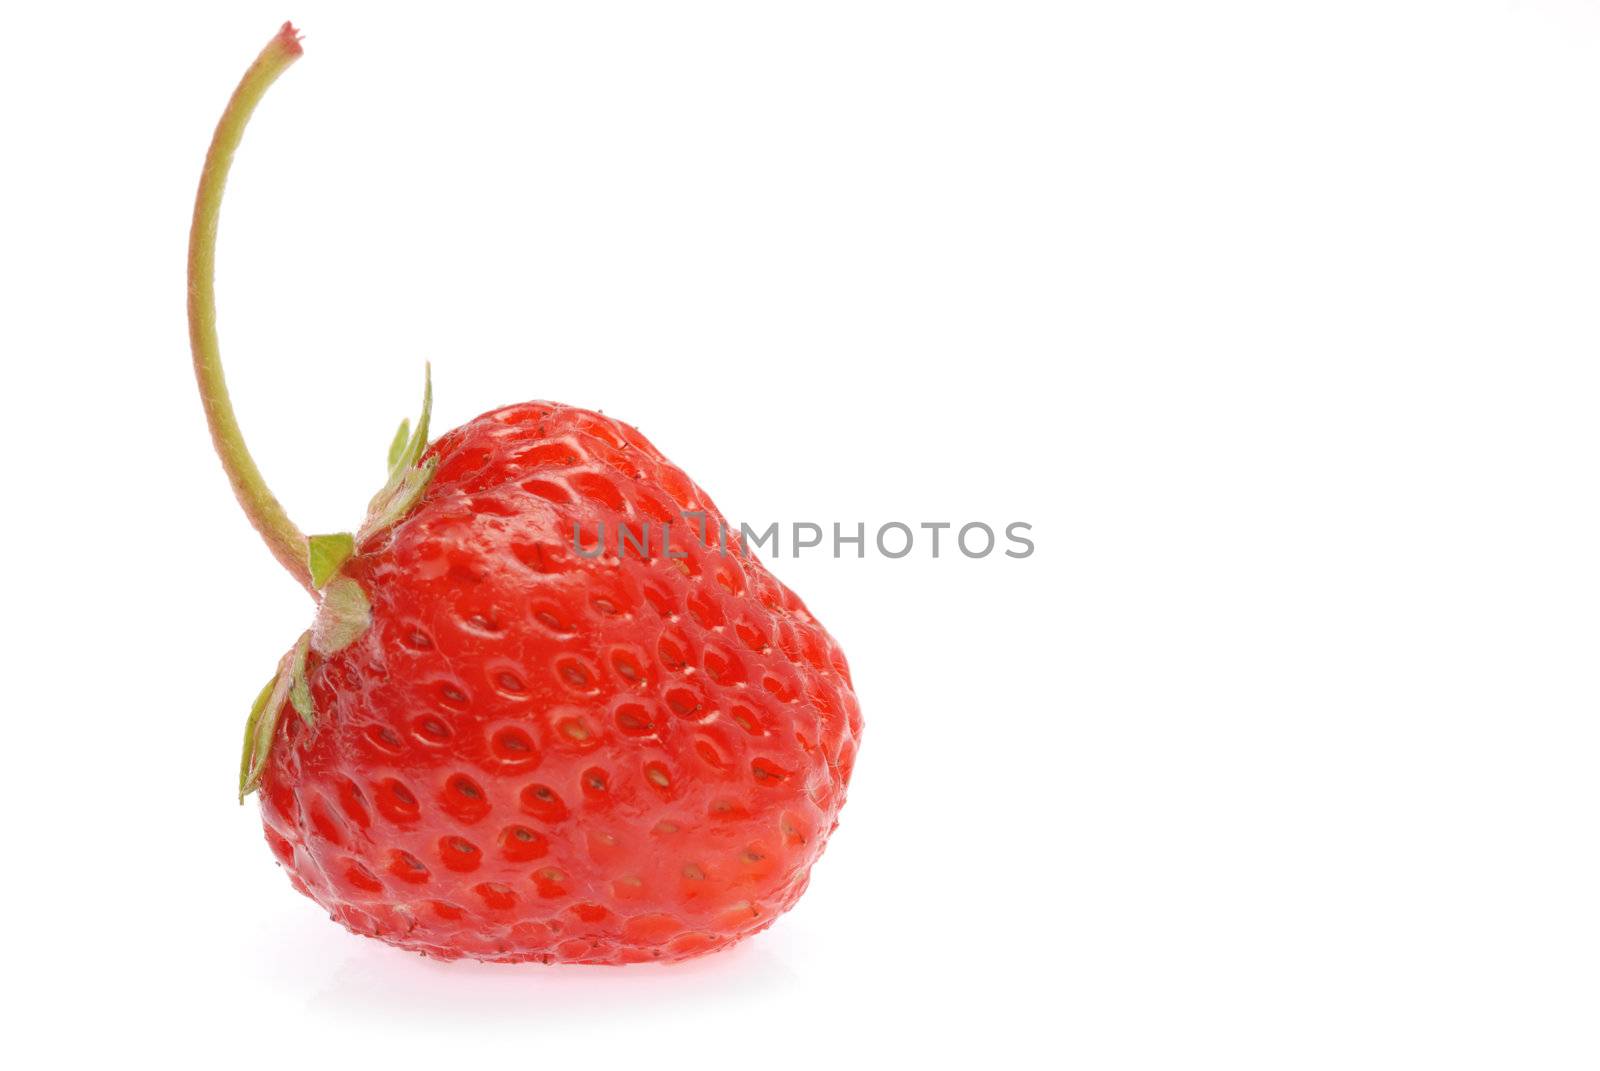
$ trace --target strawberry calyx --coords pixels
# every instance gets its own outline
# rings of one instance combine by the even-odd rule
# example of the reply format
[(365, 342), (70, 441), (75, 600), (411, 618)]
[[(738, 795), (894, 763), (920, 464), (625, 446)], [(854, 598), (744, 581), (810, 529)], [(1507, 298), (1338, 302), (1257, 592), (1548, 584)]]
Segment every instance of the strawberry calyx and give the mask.
[(436, 468), (436, 458), (425, 461), (432, 404), (431, 367), (426, 369), (422, 413), (414, 429), (404, 420), (389, 449), (388, 480), (371, 502), (359, 531), (306, 536), (291, 520), (266, 483), (246, 445), (225, 382), (217, 333), (214, 283), (216, 240), (225, 183), (246, 125), (269, 87), (302, 53), (298, 31), (286, 22), (247, 70), (218, 122), (200, 179), (190, 236), (188, 272), (188, 313), (194, 370), (213, 443), (241, 507), (279, 562), (319, 603), (313, 625), (280, 660), (274, 676), (256, 697), (247, 720), (239, 781), (240, 801), (259, 784), (282, 710), (288, 705), (311, 727), (316, 714), (307, 673), (311, 657), (326, 658), (358, 640), (371, 625), (370, 600), (357, 582), (342, 571), (363, 543), (403, 520), (425, 494)]
[(341, 573), (344, 565), (368, 539), (383, 533), (410, 513), (429, 487), (437, 466), (437, 457), (418, 463), (427, 446), (432, 400), (431, 367), (426, 370), (423, 409), (414, 432), (404, 419), (389, 452), (389, 479), (369, 505), (368, 516), (357, 533), (341, 532), (306, 537), (306, 569), (319, 600), (313, 625), (281, 661), (271, 681), (259, 693), (247, 718), (239, 781), (239, 801), (257, 788), (273, 742), (277, 723), (286, 704), (294, 709), (309, 729), (315, 722), (315, 709), (308, 678), (308, 662), (312, 654), (325, 659), (355, 642), (371, 627), (371, 601), (357, 581)]

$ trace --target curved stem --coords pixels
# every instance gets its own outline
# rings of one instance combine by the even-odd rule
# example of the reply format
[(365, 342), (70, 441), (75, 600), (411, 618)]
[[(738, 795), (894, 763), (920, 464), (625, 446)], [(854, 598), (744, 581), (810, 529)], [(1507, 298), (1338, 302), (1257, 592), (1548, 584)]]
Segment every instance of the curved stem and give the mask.
[(228, 172), (245, 128), (258, 102), (279, 75), (303, 53), (295, 29), (287, 22), (248, 69), (222, 115), (206, 157), (196, 199), (190, 239), (188, 267), (188, 315), (194, 368), (213, 443), (242, 508), (280, 563), (315, 597), (308, 565), (306, 536), (295, 526), (268, 487), (247, 448), (228, 393), (221, 362), (216, 323), (214, 283), (215, 251), (219, 212)]

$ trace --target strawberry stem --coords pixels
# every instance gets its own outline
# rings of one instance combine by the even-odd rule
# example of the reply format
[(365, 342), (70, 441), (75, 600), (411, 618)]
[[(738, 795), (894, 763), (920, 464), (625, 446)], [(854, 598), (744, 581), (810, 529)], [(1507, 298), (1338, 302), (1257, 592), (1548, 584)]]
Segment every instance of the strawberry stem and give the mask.
[(216, 239), (221, 203), (229, 169), (248, 121), (267, 89), (302, 53), (296, 30), (287, 22), (247, 70), (220, 119), (207, 154), (197, 193), (190, 239), (188, 267), (188, 315), (194, 368), (213, 443), (242, 509), (280, 563), (315, 597), (309, 565), (307, 538), (291, 520), (268, 487), (247, 448), (229, 396), (222, 367), (216, 324), (214, 281)]

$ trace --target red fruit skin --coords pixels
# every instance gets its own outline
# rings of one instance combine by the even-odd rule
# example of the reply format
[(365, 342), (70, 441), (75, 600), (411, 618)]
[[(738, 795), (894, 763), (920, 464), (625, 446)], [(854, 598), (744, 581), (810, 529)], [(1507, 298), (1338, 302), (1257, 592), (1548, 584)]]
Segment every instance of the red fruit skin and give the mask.
[[(373, 625), (357, 642), (309, 668), (317, 716), (309, 729), (286, 707), (260, 786), (266, 840), (295, 885), (352, 931), (438, 958), (614, 964), (675, 961), (720, 949), (767, 927), (800, 897), (843, 805), (862, 725), (845, 658), (829, 634), (755, 556), (719, 552), (716, 525), (725, 522), (710, 500), (635, 429), (591, 411), (532, 402), (493, 411), (443, 436), (430, 450), (440, 467), (421, 503), (399, 524), (369, 541), (343, 568), (371, 599)], [(618, 523), (637, 535), (644, 520), (654, 526), (649, 555), (615, 552)], [(574, 551), (574, 521), (592, 550), (598, 521), (606, 525), (606, 552), (589, 560)], [(674, 558), (661, 555), (660, 524), (672, 524)], [(701, 545), (698, 523), (681, 512), (704, 511), (710, 546)]]

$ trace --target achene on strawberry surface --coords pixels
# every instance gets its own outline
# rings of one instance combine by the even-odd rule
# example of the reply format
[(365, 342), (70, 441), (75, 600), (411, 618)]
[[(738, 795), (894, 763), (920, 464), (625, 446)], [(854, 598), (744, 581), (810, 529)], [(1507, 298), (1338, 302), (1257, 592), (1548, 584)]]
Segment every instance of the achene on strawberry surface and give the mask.
[[(211, 284), (217, 212), (231, 155), (255, 102), (301, 49), (287, 23), (246, 75), (218, 129), (197, 200), (191, 255), (190, 317), (197, 375), (218, 450), (243, 507), (279, 559), (320, 601), (315, 620), (258, 697), (247, 726), (239, 790), (259, 790), (267, 841), (296, 886), (352, 931), (439, 958), (618, 964), (682, 959), (722, 948), (768, 926), (801, 896), (843, 805), (862, 724), (847, 665), (837, 643), (757, 558), (708, 534), (729, 526), (712, 502), (633, 427), (591, 411), (541, 401), (497, 409), (427, 444), (431, 388), (414, 434), (404, 424), (391, 449), (391, 475), (356, 534), (306, 537), (288, 521), (248, 457), (221, 377)], [(596, 554), (597, 535), (625, 530), (656, 540), (649, 554), (609, 537)]]

